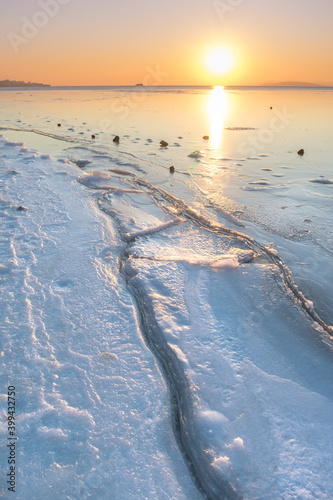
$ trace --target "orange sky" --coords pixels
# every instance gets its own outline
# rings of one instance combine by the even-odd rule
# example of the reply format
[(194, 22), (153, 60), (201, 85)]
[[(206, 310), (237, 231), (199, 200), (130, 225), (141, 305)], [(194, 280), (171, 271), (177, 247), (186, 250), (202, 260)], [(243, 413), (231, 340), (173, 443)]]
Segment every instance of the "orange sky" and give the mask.
[[(130, 1), (94, 0), (17, 0), (11, 3), (0, 0), (3, 4), (0, 23), (1, 31), (0, 52), (1, 60), (0, 79), (10, 79), (38, 81), (55, 85), (130, 85), (144, 81), (150, 84), (171, 85), (251, 85), (287, 81), (314, 82), (333, 85), (333, 68), (332, 61), (333, 31), (330, 26), (333, 15), (333, 3), (329, 0), (321, 0), (320, 4), (312, 0), (265, 0), (169, 0), (165, 3), (154, 0)], [(233, 68), (225, 74), (215, 75), (206, 67), (207, 54), (216, 47), (225, 47), (233, 54), (234, 62)]]

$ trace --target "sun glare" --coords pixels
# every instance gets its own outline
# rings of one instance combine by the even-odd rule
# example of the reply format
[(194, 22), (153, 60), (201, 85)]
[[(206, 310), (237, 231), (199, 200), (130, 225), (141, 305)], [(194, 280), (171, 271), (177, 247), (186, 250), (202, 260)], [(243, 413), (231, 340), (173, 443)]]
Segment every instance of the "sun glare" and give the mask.
[(227, 94), (222, 86), (215, 86), (213, 90), (210, 93), (208, 105), (208, 111), (210, 122), (210, 131), (211, 147), (214, 149), (220, 149), (222, 146), (224, 125), (228, 110)]
[(211, 51), (208, 55), (206, 61), (207, 66), (212, 73), (217, 74), (224, 74), (232, 68), (233, 64), (233, 57), (231, 53), (226, 49), (221, 48)]

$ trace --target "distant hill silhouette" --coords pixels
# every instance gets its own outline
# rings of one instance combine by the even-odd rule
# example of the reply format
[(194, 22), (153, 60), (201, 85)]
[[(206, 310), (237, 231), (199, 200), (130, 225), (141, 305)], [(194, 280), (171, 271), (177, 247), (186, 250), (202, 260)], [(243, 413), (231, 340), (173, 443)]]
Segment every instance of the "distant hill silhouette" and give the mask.
[(322, 87), (331, 86), (328, 84), (329, 85), (324, 85), (316, 83), (310, 82), (287, 81), (286, 81), (284, 82), (272, 82), (263, 84), (263, 86), (280, 86), (299, 87)]
[(48, 85), (40, 83), (33, 82), (15, 81), (7, 80), (3, 80), (1, 81), (0, 82), (0, 87), (34, 87), (38, 86), (39, 87), (41, 86), (46, 87), (50, 87), (50, 85)]

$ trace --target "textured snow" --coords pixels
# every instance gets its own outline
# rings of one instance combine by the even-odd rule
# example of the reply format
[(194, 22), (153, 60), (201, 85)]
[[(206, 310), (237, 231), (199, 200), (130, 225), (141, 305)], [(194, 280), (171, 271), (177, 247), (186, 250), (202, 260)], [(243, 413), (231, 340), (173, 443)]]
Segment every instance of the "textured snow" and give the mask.
[[(132, 247), (126, 269), (132, 285), (142, 297), (149, 297), (153, 314), (164, 337), (184, 367), (192, 392), (192, 402), (196, 416), (195, 424), (199, 444), (204, 448), (212, 467), (230, 481), (245, 498), (331, 497), (332, 491), (330, 467), (330, 450), (323, 444), (333, 438), (330, 422), (333, 417), (333, 392), (329, 381), (333, 373), (331, 349), (325, 347), (317, 337), (312, 322), (297, 305), (284, 287), (278, 269), (266, 259), (238, 261), (235, 255), (243, 253), (242, 244), (235, 238), (220, 237), (187, 223), (144, 238), (138, 238)], [(235, 264), (210, 269), (207, 264), (214, 261), (222, 248), (225, 255), (228, 248), (235, 258), (224, 260)], [(268, 246), (267, 253), (275, 255), (276, 251)], [(196, 258), (187, 257), (193, 248)], [(136, 208), (136, 200), (132, 200), (134, 213)], [(313, 308), (311, 301), (307, 301), (309, 308)]]
[[(7, 422), (5, 418), (6, 386), (16, 385), (18, 450), (17, 465), (18, 473), (16, 499), (35, 499), (80, 498), (123, 499), (166, 498), (199, 498), (175, 442), (169, 418), (166, 388), (153, 357), (143, 342), (132, 300), (119, 273), (119, 254), (124, 248), (113, 221), (99, 210), (95, 201), (95, 192), (78, 183), (79, 170), (49, 159), (36, 158), (32, 161), (28, 150), (21, 155), (14, 145), (9, 156), (1, 158), (1, 261), (0, 276), (2, 289), (0, 370), (2, 374), (1, 419), (1, 457), (6, 457)], [(7, 499), (5, 480), (6, 465), (2, 462), (1, 488)], [(1, 157), (5, 147), (3, 139), (0, 145)], [(22, 204), (24, 211), (18, 209)]]

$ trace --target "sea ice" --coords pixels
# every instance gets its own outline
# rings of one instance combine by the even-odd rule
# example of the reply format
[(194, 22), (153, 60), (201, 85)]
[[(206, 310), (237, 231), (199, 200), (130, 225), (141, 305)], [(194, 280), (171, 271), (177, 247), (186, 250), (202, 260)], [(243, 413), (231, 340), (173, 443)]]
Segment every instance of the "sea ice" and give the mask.
[[(153, 357), (142, 340), (135, 308), (119, 270), (119, 257), (124, 248), (114, 222), (97, 208), (94, 191), (77, 182), (80, 172), (75, 167), (39, 157), (32, 163), (20, 155), (15, 145), (7, 158), (1, 158), (0, 173), (3, 189), (0, 240), (2, 298), (1, 347), (0, 369), (4, 383), (1, 398), (2, 417), (0, 427), (2, 458), (7, 456), (6, 448), (8, 428), (4, 410), (6, 398), (5, 385), (15, 385), (17, 402), (18, 474), (16, 497), (21, 500), (32, 498), (36, 500), (66, 498), (134, 499), (155, 498), (199, 499), (200, 495), (195, 488), (175, 442), (168, 413), (166, 388)], [(6, 492), (6, 468), (3, 468), (2, 491)], [(27, 211), (19, 212), (13, 207), (25, 204)], [(17, 175), (8, 175), (14, 169)], [(5, 147), (0, 146), (0, 155)]]

